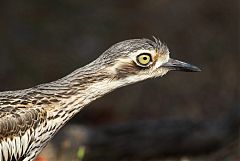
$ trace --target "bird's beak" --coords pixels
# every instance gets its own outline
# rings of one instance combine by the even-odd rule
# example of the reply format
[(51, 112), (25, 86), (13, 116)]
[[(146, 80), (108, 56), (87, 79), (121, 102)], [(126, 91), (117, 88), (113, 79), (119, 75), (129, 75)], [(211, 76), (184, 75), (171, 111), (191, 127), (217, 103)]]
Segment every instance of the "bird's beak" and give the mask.
[(183, 62), (173, 59), (170, 58), (168, 62), (164, 63), (161, 67), (163, 67), (167, 68), (171, 70), (181, 71), (188, 72), (200, 72), (201, 70), (201, 69), (193, 65)]

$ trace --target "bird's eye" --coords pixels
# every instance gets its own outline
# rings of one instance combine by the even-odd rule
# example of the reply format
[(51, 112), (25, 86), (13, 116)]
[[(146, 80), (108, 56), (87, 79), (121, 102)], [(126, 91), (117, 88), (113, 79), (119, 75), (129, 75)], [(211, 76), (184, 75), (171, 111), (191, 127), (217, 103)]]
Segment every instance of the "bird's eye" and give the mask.
[(137, 56), (137, 62), (142, 66), (148, 66), (152, 61), (151, 55), (148, 53), (143, 53)]

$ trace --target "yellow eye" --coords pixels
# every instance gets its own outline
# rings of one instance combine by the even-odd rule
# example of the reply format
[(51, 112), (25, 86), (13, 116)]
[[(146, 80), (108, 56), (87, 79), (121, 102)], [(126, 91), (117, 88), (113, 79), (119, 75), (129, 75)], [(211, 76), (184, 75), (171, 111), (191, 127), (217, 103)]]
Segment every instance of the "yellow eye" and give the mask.
[(147, 53), (143, 53), (137, 56), (137, 60), (140, 65), (145, 66), (149, 65), (152, 61), (151, 55)]

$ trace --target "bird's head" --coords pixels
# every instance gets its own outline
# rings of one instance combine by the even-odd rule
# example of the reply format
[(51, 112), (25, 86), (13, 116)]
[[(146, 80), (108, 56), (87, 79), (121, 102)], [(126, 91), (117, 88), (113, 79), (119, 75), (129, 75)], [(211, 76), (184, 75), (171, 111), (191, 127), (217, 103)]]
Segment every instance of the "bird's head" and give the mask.
[(120, 42), (112, 46), (100, 56), (97, 60), (92, 63), (95, 64), (99, 64), (99, 69), (101, 68), (107, 75), (111, 77), (112, 82), (117, 82), (120, 84), (117, 86), (122, 86), (144, 80), (150, 78), (157, 77), (165, 75), (169, 71), (174, 71), (197, 72), (201, 70), (199, 68), (190, 64), (186, 63), (170, 58), (170, 54), (169, 50), (166, 45), (162, 43), (159, 39), (154, 38), (154, 41), (147, 39), (133, 39)]

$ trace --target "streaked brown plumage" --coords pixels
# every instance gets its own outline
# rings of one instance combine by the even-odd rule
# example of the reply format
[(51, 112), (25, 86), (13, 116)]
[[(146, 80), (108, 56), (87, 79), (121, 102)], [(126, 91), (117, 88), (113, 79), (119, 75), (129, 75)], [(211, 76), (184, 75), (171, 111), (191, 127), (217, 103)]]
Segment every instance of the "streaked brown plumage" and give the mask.
[(28, 89), (16, 91), (0, 92), (0, 161), (32, 161), (47, 143), (62, 126), (85, 106), (94, 100), (113, 90), (123, 86), (154, 77), (162, 76), (171, 70), (200, 71), (197, 67), (169, 58), (169, 52), (167, 47), (158, 40), (153, 41), (146, 39), (134, 39), (121, 42), (114, 45), (102, 54), (101, 56), (91, 63), (77, 70), (63, 78), (53, 82), (36, 86)]

